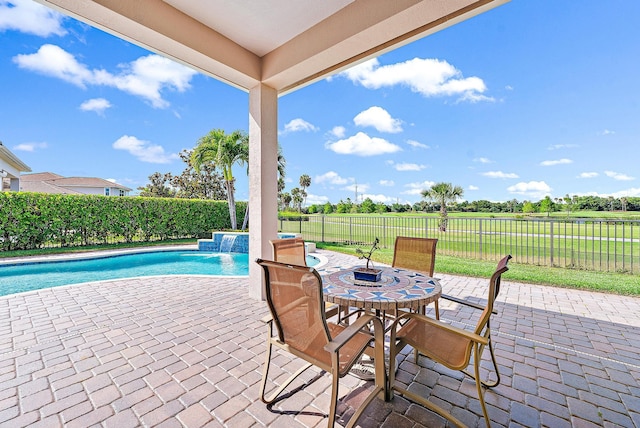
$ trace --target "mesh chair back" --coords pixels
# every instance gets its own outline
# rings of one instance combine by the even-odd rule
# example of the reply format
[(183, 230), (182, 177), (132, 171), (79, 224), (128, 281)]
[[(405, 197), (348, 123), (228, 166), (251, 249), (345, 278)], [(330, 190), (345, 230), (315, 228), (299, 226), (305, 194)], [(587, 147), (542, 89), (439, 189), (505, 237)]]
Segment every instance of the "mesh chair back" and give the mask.
[(265, 270), (267, 302), (276, 325), (280, 341), (305, 354), (318, 356), (325, 352), (323, 347), (330, 341), (330, 334), (326, 322), (322, 297), (322, 281), (317, 272), (312, 268), (304, 267), (269, 261), (259, 260), (258, 262)]
[(275, 261), (302, 266), (306, 266), (306, 258), (304, 242), (303, 238), (285, 238), (281, 239), (270, 240), (273, 250), (273, 256)]
[(435, 263), (436, 245), (438, 240), (434, 238), (419, 238), (398, 236), (395, 241), (394, 254), (392, 266), (410, 270), (422, 272), (431, 277), (433, 276)]
[(487, 303), (482, 313), (476, 326), (475, 333), (481, 335), (486, 326), (488, 326), (491, 314), (492, 314), (495, 300), (499, 294), (501, 275), (509, 269), (507, 265), (509, 260), (512, 258), (511, 255), (507, 255), (500, 260), (489, 282), (489, 288), (487, 296)]

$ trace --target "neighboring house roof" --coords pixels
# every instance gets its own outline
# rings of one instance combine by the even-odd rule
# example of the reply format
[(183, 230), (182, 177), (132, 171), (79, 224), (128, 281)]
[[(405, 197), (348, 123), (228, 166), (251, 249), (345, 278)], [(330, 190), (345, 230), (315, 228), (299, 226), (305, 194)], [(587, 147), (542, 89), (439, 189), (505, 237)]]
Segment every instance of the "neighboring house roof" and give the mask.
[(114, 182), (99, 178), (91, 177), (65, 177), (61, 178), (49, 180), (48, 181), (52, 184), (65, 187), (99, 187), (106, 188), (104, 187), (115, 188), (130, 191), (131, 189), (127, 187)]
[(73, 189), (75, 188), (105, 188), (120, 189), (126, 191), (132, 191), (127, 187), (104, 179), (93, 177), (64, 177), (54, 173), (47, 172), (28, 174), (21, 176), (21, 181), (20, 190), (25, 191), (51, 193), (78, 194), (84, 193)]
[(27, 192), (49, 193), (60, 194), (83, 194), (74, 190), (54, 185), (49, 183), (45, 181), (29, 181), (21, 180), (20, 185), (20, 191)]
[(23, 162), (16, 156), (0, 141), (0, 160), (2, 160), (14, 168), (19, 172), (30, 172), (31, 168)]
[(63, 176), (54, 173), (48, 172), (44, 172), (42, 173), (37, 173), (27, 174), (21, 175), (21, 180), (24, 181), (44, 181), (51, 180), (59, 178), (63, 178)]

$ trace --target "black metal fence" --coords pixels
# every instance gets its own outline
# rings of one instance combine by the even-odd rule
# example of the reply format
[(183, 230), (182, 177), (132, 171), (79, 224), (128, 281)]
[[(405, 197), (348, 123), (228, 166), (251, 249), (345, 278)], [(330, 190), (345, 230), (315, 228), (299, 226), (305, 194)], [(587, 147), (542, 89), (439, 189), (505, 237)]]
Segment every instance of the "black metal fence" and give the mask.
[(640, 220), (566, 219), (449, 218), (446, 231), (439, 230), (439, 217), (347, 216), (328, 216), (319, 215), (292, 219), (280, 218), (279, 227), (281, 232), (298, 233), (307, 241), (342, 243), (369, 246), (377, 236), (383, 247), (392, 248), (396, 236), (429, 237), (438, 238), (438, 253), (485, 260), (497, 260), (506, 254), (511, 254), (519, 263), (636, 274), (640, 273)]

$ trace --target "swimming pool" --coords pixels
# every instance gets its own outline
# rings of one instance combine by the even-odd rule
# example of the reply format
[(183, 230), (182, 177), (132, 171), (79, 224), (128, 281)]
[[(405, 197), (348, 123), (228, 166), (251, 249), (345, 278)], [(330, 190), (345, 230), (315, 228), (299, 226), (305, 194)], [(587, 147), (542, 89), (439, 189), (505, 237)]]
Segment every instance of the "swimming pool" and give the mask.
[[(75, 260), (36, 262), (4, 265), (0, 265), (0, 296), (64, 285), (105, 280), (145, 276), (166, 275), (209, 275), (242, 276), (248, 275), (248, 253), (224, 253), (193, 250), (181, 250), (179, 251), (159, 251), (114, 255)], [(307, 263), (312, 266), (318, 263), (319, 259), (308, 256)]]

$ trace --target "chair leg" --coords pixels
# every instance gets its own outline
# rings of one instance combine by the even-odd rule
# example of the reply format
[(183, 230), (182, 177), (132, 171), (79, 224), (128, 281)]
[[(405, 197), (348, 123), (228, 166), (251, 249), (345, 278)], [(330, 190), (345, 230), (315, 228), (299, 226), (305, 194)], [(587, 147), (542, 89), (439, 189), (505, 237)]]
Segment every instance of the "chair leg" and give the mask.
[(474, 369), (475, 377), (474, 377), (476, 384), (478, 396), (481, 406), (485, 420), (487, 428), (490, 428), (490, 421), (484, 398), (484, 394), (483, 383), (480, 379), (480, 355), (479, 346), (476, 342), (474, 345)]
[(491, 340), (489, 337), (489, 341), (488, 345), (490, 352), (492, 363), (497, 377), (496, 381), (490, 383), (485, 381), (482, 381), (483, 386), (490, 388), (497, 386), (500, 382), (500, 376), (498, 366), (495, 355)]
[(334, 427), (336, 414), (337, 402), (338, 395), (339, 377), (337, 366), (338, 359), (336, 353), (332, 357), (334, 364), (332, 364), (332, 384), (331, 401), (330, 410), (328, 418), (328, 428)]
[(309, 363), (304, 365), (294, 373), (272, 394), (268, 397), (265, 397), (265, 392), (272, 352), (271, 333), (271, 329), (269, 329), (267, 340), (267, 348), (265, 361), (263, 370), (263, 374), (260, 389), (261, 400), (266, 404), (271, 404), (276, 401), (278, 397), (284, 390), (288, 386), (301, 374), (310, 367), (313, 365)]
[[(263, 368), (263, 372), (260, 389), (261, 399), (263, 402), (268, 404), (274, 400), (265, 399), (265, 392), (269, 369), (271, 357), (272, 349), (270, 338), (270, 332), (269, 330), (267, 340), (267, 350), (265, 354), (265, 360)], [(271, 330), (271, 328), (268, 329)]]
[[(492, 382), (489, 382), (481, 380), (480, 381), (482, 385), (487, 388), (492, 388), (498, 385), (501, 380), (499, 370), (494, 351), (490, 336), (488, 346), (490, 353), (491, 359), (496, 376), (496, 380)], [(476, 379), (475, 375), (466, 370), (462, 370), (462, 372), (470, 377), (475, 380)], [(485, 346), (479, 346), (479, 356), (481, 357)]]

